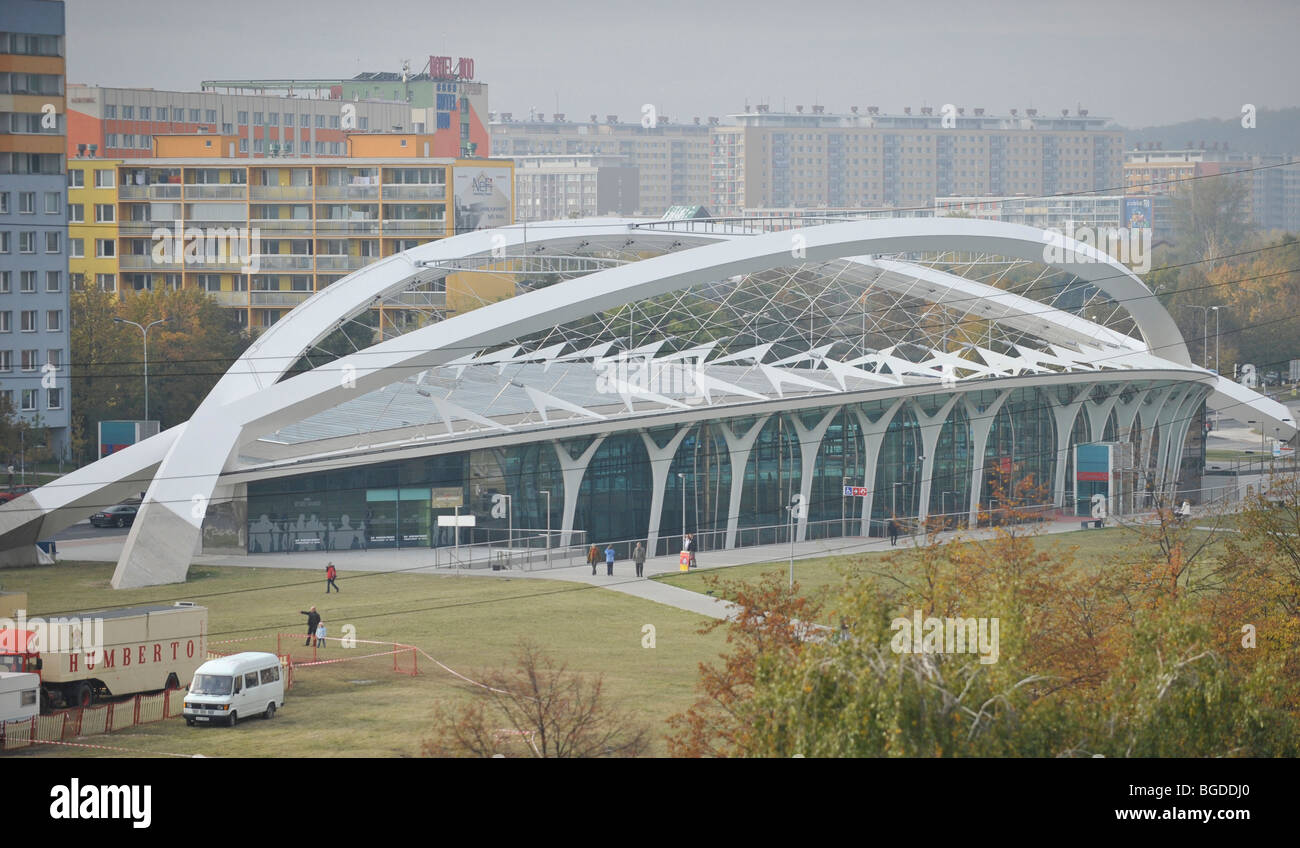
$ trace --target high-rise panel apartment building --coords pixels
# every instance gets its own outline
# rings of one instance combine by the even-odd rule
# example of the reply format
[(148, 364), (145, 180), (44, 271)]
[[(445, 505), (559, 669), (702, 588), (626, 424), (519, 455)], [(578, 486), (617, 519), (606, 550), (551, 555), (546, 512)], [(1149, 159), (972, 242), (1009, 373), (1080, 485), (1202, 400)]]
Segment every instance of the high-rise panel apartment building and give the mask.
[(670, 116), (656, 115), (645, 123), (620, 121), (618, 115), (607, 115), (603, 121), (593, 114), (587, 122), (571, 121), (563, 114), (552, 115), (549, 121), (543, 113), (517, 121), (511, 113), (499, 113), (491, 122), (493, 156), (514, 158), (550, 155), (617, 155), (638, 172), (637, 215), (658, 216), (674, 205), (703, 205), (708, 198), (709, 124), (696, 118), (686, 123), (675, 122)]
[(58, 456), (67, 454), (70, 414), (67, 254), (67, 191), (65, 167), (65, 13), (63, 0), (6, 0), (0, 28), (0, 243), (0, 397), (14, 413), (34, 426), (48, 428), (49, 446)]
[(1075, 192), (1113, 192), (1121, 185), (1122, 131), (1107, 127), (1108, 119), (1089, 116), (1085, 110), (1048, 117), (1032, 109), (988, 116), (983, 109), (905, 109), (902, 115), (883, 114), (875, 107), (832, 115), (819, 106), (778, 114), (761, 105), (711, 129), (709, 208), (716, 215), (739, 215), (753, 208), (926, 208), (936, 196), (1041, 195)]

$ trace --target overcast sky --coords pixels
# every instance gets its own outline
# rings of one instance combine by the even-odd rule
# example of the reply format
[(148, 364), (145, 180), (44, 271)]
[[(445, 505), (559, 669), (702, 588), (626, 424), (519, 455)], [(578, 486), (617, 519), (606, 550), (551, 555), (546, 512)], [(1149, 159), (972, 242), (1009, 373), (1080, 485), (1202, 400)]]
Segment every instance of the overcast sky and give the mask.
[(194, 91), (204, 79), (351, 77), (360, 71), (399, 70), (404, 58), (418, 71), (432, 54), (473, 57), (478, 79), (490, 85), (490, 108), (526, 117), (530, 106), (550, 116), (559, 107), (571, 120), (614, 113), (627, 120), (639, 117), (641, 104), (651, 102), (676, 121), (742, 111), (746, 102), (786, 106), (822, 104), (831, 113), (875, 104), (885, 111), (948, 103), (1002, 113), (1013, 107), (1086, 109), (1134, 128), (1203, 117), (1238, 118), (1243, 103), (1277, 109), (1300, 104), (1300, 4), (1292, 0), (1127, 0), (1045, 3), (1040, 0), (892, 0), (882, 3), (853, 0), (640, 0), (465, 0), (98, 0), (66, 0), (69, 82)]

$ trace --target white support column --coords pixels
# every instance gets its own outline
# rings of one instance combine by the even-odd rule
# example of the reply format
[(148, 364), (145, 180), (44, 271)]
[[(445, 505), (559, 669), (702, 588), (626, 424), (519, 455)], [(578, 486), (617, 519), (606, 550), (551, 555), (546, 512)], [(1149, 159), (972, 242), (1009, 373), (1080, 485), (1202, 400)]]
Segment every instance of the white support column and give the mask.
[(648, 454), (652, 473), (653, 490), (647, 535), (646, 549), (648, 556), (655, 556), (663, 507), (666, 484), (672, 461), (683, 439), (692, 429), (693, 425), (687, 424), (681, 426), (665, 447), (659, 447), (647, 431), (641, 430), (640, 434)]
[(984, 465), (988, 438), (1001, 407), (1009, 397), (1013, 390), (1003, 390), (983, 412), (979, 411), (976, 405), (970, 401), (971, 392), (963, 396), (963, 403), (970, 426), (973, 446), (973, 466), (970, 492), (968, 525), (971, 529), (977, 526), (980, 495), (984, 476)]
[(954, 393), (943, 405), (935, 415), (929, 416), (913, 401), (912, 408), (917, 418), (922, 438), (924, 454), (924, 461), (922, 465), (917, 519), (919, 524), (923, 524), (927, 518), (932, 482), (933, 470), (938, 441), (942, 428), (955, 404), (961, 396)]
[(1106, 426), (1111, 411), (1114, 407), (1118, 399), (1118, 388), (1099, 404), (1090, 399), (1085, 402), (1085, 408), (1090, 427), (1090, 440), (1095, 442), (1103, 440)]
[(903, 406), (904, 398), (898, 398), (889, 407), (874, 423), (863, 412), (861, 404), (856, 404), (851, 407), (858, 420), (863, 436), (864, 464), (863, 487), (869, 490), (862, 504), (862, 520), (863, 536), (870, 536), (870, 522), (873, 509), (879, 452), (889, 427), (897, 412)]
[(1172, 386), (1159, 412), (1158, 419), (1160, 433), (1158, 446), (1153, 447), (1155, 462), (1153, 472), (1153, 492), (1164, 493), (1166, 486), (1166, 462), (1170, 446), (1175, 437), (1173, 424), (1185, 399), (1186, 389), (1181, 386)]
[(768, 414), (758, 419), (743, 436), (737, 436), (725, 420), (719, 424), (727, 446), (731, 484), (727, 520), (726, 549), (735, 548), (743, 489), (744, 477), (749, 456), (759, 434), (772, 415)]
[[(1116, 441), (1129, 444), (1129, 452), (1132, 456), (1141, 445), (1132, 444), (1133, 435), (1132, 431), (1141, 406), (1150, 389), (1135, 392), (1127, 403), (1118, 399), (1115, 405), (1116, 421)], [(1140, 485), (1141, 474), (1137, 474), (1136, 458), (1133, 465), (1125, 467), (1119, 470), (1134, 473), (1120, 489), (1121, 500), (1112, 507), (1112, 513), (1131, 512), (1135, 507), (1135, 491)]]
[(1194, 387), (1187, 387), (1175, 412), (1170, 421), (1171, 438), (1167, 440), (1163, 451), (1164, 471), (1162, 482), (1172, 493), (1175, 488), (1182, 457), (1183, 448), (1195, 407), (1200, 403), (1203, 397), (1202, 393)]
[(802, 516), (798, 519), (797, 532), (797, 540), (801, 542), (806, 540), (807, 520), (813, 476), (813, 467), (825, 433), (834, 418), (842, 408), (837, 406), (828, 410), (819, 422), (812, 428), (805, 427), (798, 411), (792, 412), (790, 416), (798, 438), (801, 454), (801, 479), (800, 494), (805, 508)]
[(591, 459), (605, 439), (605, 433), (595, 438), (579, 458), (575, 459), (570, 454), (567, 447), (561, 441), (554, 441), (553, 445), (561, 466), (564, 486), (564, 508), (561, 532), (561, 545), (566, 547), (570, 544), (581, 482)]
[(1066, 481), (1066, 468), (1070, 442), (1078, 413), (1084, 403), (1087, 390), (1080, 390), (1080, 397), (1068, 404), (1061, 404), (1053, 390), (1049, 389), (1048, 394), (1054, 419), (1056, 432), (1056, 453), (1054, 471), (1053, 503), (1058, 509), (1064, 505)]
[(1167, 386), (1159, 389), (1151, 390), (1150, 395), (1151, 403), (1140, 409), (1143, 429), (1141, 440), (1140, 488), (1144, 491), (1149, 485), (1153, 492), (1156, 486), (1151, 475), (1155, 473), (1155, 463), (1153, 463), (1153, 452), (1156, 448), (1156, 430), (1160, 420), (1161, 412), (1169, 399), (1174, 386)]

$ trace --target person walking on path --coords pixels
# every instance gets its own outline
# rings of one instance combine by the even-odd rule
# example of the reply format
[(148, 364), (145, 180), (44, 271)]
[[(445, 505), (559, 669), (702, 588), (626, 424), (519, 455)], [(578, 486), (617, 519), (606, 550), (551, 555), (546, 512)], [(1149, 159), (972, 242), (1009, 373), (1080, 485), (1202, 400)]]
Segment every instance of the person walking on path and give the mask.
[(336, 583), (337, 571), (333, 563), (329, 562), (326, 567), (327, 583), (327, 595), (329, 592), (331, 586), (337, 592), (341, 591)]
[(592, 575), (595, 576), (597, 572), (597, 565), (599, 558), (597, 546), (593, 543), (590, 547), (587, 556), (588, 563), (590, 564), (592, 571)]
[(307, 625), (307, 639), (304, 645), (310, 646), (317, 627), (320, 623), (321, 617), (317, 611), (317, 609), (313, 604), (308, 611), (300, 611), (301, 614), (308, 616)]
[(899, 533), (898, 523), (896, 519), (890, 518), (888, 525), (888, 532), (891, 546), (896, 546)]
[(605, 558), (607, 569), (607, 576), (612, 576), (616, 552), (611, 542), (605, 551)]
[(638, 542), (633, 552), (633, 559), (635, 567), (635, 572), (637, 577), (642, 577), (645, 559), (645, 549), (640, 541)]
[(693, 534), (685, 534), (683, 548), (688, 554), (689, 569), (697, 567), (696, 558), (696, 546)]

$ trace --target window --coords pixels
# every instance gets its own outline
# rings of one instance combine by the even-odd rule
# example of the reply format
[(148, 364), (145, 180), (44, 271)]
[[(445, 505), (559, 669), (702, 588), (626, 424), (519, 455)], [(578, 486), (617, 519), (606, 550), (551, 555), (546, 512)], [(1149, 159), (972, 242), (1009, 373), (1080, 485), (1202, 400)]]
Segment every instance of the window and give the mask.
[(46, 272), (46, 292), (51, 293), (57, 293), (61, 291), (61, 271), (57, 270), (51, 270)]
[(46, 214), (58, 214), (62, 208), (62, 195), (58, 192), (47, 192), (45, 195), (45, 210)]
[(52, 332), (60, 332), (62, 323), (62, 314), (61, 310), (47, 310), (47, 331)]
[(273, 112), (269, 112), (267, 118), (267, 122), (269, 126), (278, 126), (279, 122), (279, 113)]
[(151, 106), (140, 106), (140, 120), (146, 121), (151, 120)]
[(12, 372), (12, 352), (8, 350), (2, 350), (0, 353), (0, 372)]
[(62, 362), (61, 349), (49, 349), (47, 352), (47, 363), (57, 369), (61, 367)]
[(78, 169), (68, 170), (68, 186), (71, 188), (80, 188), (84, 187), (84, 170)]
[(47, 409), (54, 410), (62, 409), (62, 388), (51, 388), (47, 390)]
[(104, 118), (109, 119), (117, 119), (117, 107), (113, 104), (106, 104), (104, 107)]
[(245, 688), (253, 688), (259, 685), (259, 674), (255, 671), (244, 674), (244, 678)]
[(184, 109), (181, 107), (171, 107), (171, 120), (174, 122), (184, 122)]
[(24, 214), (35, 214), (35, 192), (19, 192), (19, 213)]
[(25, 270), (20, 272), (20, 291), (23, 293), (34, 293), (36, 289), (36, 272), (33, 270)]
[(206, 109), (205, 112), (205, 121), (208, 123), (215, 123), (217, 119), (216, 109)]
[(95, 219), (97, 223), (111, 223), (115, 221), (115, 208), (113, 204), (95, 204)]
[(37, 370), (37, 362), (38, 350), (23, 350), (21, 353), (21, 370), (28, 372)]
[(80, 238), (69, 238), (69, 254), (70, 258), (84, 258), (84, 239)]
[(253, 124), (260, 125), (264, 123), (264, 113), (260, 112), (253, 112)]
[(37, 407), (37, 402), (36, 398), (37, 394), (37, 389), (23, 389), (21, 397), (21, 411), (35, 411)]
[(100, 169), (95, 171), (95, 176), (94, 183), (96, 188), (115, 188), (115, 171), (111, 169)]
[(11, 249), (11, 235), (9, 231), (0, 231), (0, 254), (8, 254)]
[(0, 333), (8, 333), (12, 332), (12, 311), (0, 311)]
[(9, 199), (9, 192), (0, 192), (0, 214), (9, 214), (10, 210)]
[(0, 271), (0, 294), (6, 294), (10, 293), (11, 288), (11, 272), (7, 270), (3, 271)]
[(283, 125), (286, 127), (294, 127), (294, 117), (293, 113), (285, 113), (284, 118)]
[(116, 291), (116, 281), (115, 274), (109, 273), (96, 274), (96, 285), (101, 291), (112, 292)]
[(84, 204), (68, 204), (69, 223), (84, 223)]
[(326, 125), (326, 116), (323, 114), (316, 114), (316, 128), (324, 128)]
[(248, 138), (240, 138), (239, 143), (239, 151), (242, 153), (248, 153)]
[(222, 123), (221, 128), (222, 134), (229, 135), (234, 135), (233, 125), (230, 123)]
[(248, 111), (237, 111), (237, 122), (244, 125), (248, 124)]
[(99, 258), (111, 258), (116, 255), (115, 251), (116, 245), (114, 240), (110, 239), (96, 239), (96, 256)]
[(21, 332), (36, 332), (37, 328), (37, 310), (25, 310), (21, 312)]
[(123, 105), (122, 110), (122, 116), (124, 120), (134, 120), (134, 105)]
[(192, 108), (188, 110), (189, 114), (189, 122), (195, 123), (200, 122), (201, 110), (196, 108)]
[(19, 233), (19, 253), (35, 253), (35, 231), (24, 231)]
[(61, 231), (46, 231), (46, 243), (45, 252), (51, 254), (56, 254), (61, 252)]

